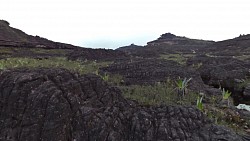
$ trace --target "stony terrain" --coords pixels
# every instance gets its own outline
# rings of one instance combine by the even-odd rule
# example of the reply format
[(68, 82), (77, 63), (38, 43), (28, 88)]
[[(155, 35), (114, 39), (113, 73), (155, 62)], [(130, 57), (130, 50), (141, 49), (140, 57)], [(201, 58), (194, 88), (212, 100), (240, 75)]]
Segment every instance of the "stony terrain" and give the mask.
[(158, 59), (141, 59), (130, 62), (126, 61), (112, 64), (107, 67), (104, 67), (100, 69), (103, 71), (108, 72), (112, 74), (117, 74), (122, 75), (124, 79), (124, 83), (127, 85), (133, 85), (137, 84), (141, 85), (146, 84), (154, 84), (158, 82), (163, 82), (167, 81), (167, 79), (175, 80), (179, 78), (185, 78), (183, 77), (193, 78), (190, 88), (198, 90), (200, 90), (204, 87), (203, 82), (199, 74), (194, 69), (190, 69), (186, 68), (175, 62), (170, 60)]
[(197, 109), (192, 107), (178, 106), (140, 106), (133, 102), (123, 98), (120, 91), (114, 87), (110, 87), (98, 77), (94, 75), (89, 75), (79, 76), (66, 70), (60, 69), (37, 69), (33, 70), (25, 69), (18, 69), (16, 70), (8, 70), (1, 73), (0, 78), (1, 82), (0, 105), (0, 140), (10, 141), (15, 140), (66, 140), (76, 140), (87, 141), (102, 140), (115, 141), (119, 140), (124, 141), (155, 140), (188, 140), (192, 141), (213, 140), (222, 140), (239, 141), (245, 139), (226, 128), (215, 125)]
[[(244, 35), (231, 39), (219, 42), (191, 39), (174, 35), (170, 33), (165, 33), (155, 40), (150, 42), (145, 46), (138, 46), (133, 44), (113, 50), (82, 48), (67, 44), (54, 42), (38, 36), (31, 36), (18, 29), (12, 28), (7, 21), (0, 20), (0, 141), (33, 140), (84, 140), (88, 141), (113, 140), (135, 141), (158, 140), (181, 140), (199, 141), (206, 140), (224, 140), (228, 141), (237, 140), (250, 141), (250, 112), (245, 110), (239, 110), (234, 107), (239, 104), (250, 104), (250, 67), (249, 63), (250, 57), (250, 35)], [(192, 78), (185, 91), (190, 92), (180, 97), (177, 82), (186, 78)], [(203, 109), (197, 110), (196, 99), (203, 95)], [(222, 88), (232, 93), (228, 100), (222, 98)]]

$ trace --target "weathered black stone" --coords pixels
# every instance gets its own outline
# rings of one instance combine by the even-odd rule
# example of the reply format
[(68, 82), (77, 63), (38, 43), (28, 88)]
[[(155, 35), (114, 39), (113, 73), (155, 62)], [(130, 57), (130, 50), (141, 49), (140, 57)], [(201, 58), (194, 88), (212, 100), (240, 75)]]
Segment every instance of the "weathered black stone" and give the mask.
[(161, 141), (165, 140), (196, 141), (218, 140), (237, 141), (243, 140), (242, 137), (227, 128), (215, 125), (209, 120), (197, 109), (192, 107), (176, 106), (140, 106), (133, 102), (123, 98), (120, 91), (116, 88), (110, 87), (97, 76), (93, 75), (89, 75), (79, 76), (73, 73), (63, 69), (37, 69), (33, 70), (27, 69), (17, 69), (4, 71), (0, 73), (0, 141), (7, 141), (43, 140), (52, 141), (101, 141), (105, 140), (110, 141)]

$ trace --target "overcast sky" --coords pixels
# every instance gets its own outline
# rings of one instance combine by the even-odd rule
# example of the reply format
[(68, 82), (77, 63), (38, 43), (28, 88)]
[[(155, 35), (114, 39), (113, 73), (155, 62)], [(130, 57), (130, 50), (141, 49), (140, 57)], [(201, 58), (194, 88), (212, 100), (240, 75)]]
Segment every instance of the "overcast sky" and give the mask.
[(170, 32), (177, 35), (193, 38), (217, 41), (236, 37), (242, 34), (250, 34), (250, 0), (1, 0), (0, 9), (0, 18), (9, 21), (11, 26), (22, 30), (28, 34), (33, 35), (38, 35), (54, 41), (63, 42), (85, 47), (106, 48), (115, 48), (133, 43), (141, 45), (145, 45), (148, 41), (152, 41), (164, 33)]

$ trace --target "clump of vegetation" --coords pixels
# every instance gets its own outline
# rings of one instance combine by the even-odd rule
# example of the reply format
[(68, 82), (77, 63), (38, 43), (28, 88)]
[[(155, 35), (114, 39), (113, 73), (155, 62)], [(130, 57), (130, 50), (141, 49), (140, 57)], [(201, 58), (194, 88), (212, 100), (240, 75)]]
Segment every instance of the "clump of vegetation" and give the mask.
[(223, 100), (227, 100), (228, 104), (229, 107), (229, 98), (231, 94), (231, 91), (230, 93), (227, 89), (226, 91), (223, 87), (222, 92), (222, 94)]
[(176, 82), (178, 93), (180, 96), (181, 94), (183, 98), (187, 93), (187, 91), (188, 83), (193, 79), (191, 78), (187, 79), (187, 78), (182, 79), (184, 80), (180, 79), (177, 81)]
[(240, 114), (236, 111), (232, 110), (232, 109), (219, 106), (220, 107), (209, 106), (211, 105), (206, 105), (204, 108), (204, 113), (212, 120), (217, 124), (220, 125), (226, 126), (232, 129), (236, 132), (240, 132), (244, 133), (245, 132), (244, 129), (249, 129), (250, 127), (250, 120), (246, 120), (240, 116)]
[(121, 85), (124, 81), (123, 78), (124, 80), (123, 76), (122, 76), (118, 74), (111, 74), (113, 75), (109, 75), (108, 83), (113, 85), (117, 86)]
[(160, 84), (150, 85), (135, 85), (127, 87), (125, 86), (121, 87), (122, 92), (125, 97), (130, 99), (135, 100), (142, 104), (151, 105), (158, 105), (162, 104), (169, 105), (194, 105), (197, 95), (196, 93), (191, 93), (183, 98), (181, 99), (180, 100), (177, 92), (173, 89), (175, 89), (172, 84), (166, 83), (158, 83)]
[(203, 106), (202, 99), (203, 101), (203, 96), (198, 96), (197, 99), (197, 101), (196, 105), (199, 110), (203, 111)]
[(106, 72), (105, 72), (102, 74), (99, 73), (99, 69), (98, 69), (93, 73), (101, 77), (103, 80), (111, 85), (113, 85), (117, 86), (122, 85), (120, 84), (124, 82), (123, 78), (124, 77), (118, 74), (111, 74), (111, 75)]
[(26, 49), (30, 51), (34, 54), (56, 54), (65, 55), (70, 52), (72, 51), (69, 49), (49, 49), (35, 48), (28, 48)]
[(192, 67), (196, 69), (202, 68), (200, 67), (204, 64), (201, 62), (200, 63), (194, 64), (192, 64)]
[(184, 64), (185, 64), (187, 59), (182, 55), (178, 54), (164, 54), (163, 56), (162, 54), (160, 58), (162, 59), (171, 60), (183, 65)]
[(193, 54), (186, 54), (176, 53), (174, 54), (162, 54), (160, 57), (161, 59), (170, 60), (174, 61), (182, 65), (185, 65), (187, 60), (187, 58), (189, 58), (195, 55)]
[(101, 78), (105, 81), (109, 81), (109, 76), (106, 72), (103, 76), (101, 74)]
[(13, 49), (12, 48), (2, 47), (0, 45), (0, 53), (3, 54), (9, 54), (13, 53)]

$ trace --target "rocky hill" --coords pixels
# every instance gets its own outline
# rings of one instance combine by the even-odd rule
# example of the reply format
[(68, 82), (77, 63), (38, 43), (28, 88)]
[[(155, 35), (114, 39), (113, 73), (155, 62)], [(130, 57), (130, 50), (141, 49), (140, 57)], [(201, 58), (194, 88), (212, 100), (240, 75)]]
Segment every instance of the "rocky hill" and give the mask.
[(210, 48), (209, 48), (207, 52), (211, 52), (212, 55), (217, 56), (233, 56), (238, 57), (244, 59), (245, 59), (249, 58), (250, 52), (250, 35), (239, 35), (241, 36), (231, 39), (217, 42)]
[(216, 42), (216, 43), (215, 45), (219, 47), (219, 46), (226, 47), (235, 46), (243, 48), (245, 48), (249, 47), (250, 41), (250, 35), (248, 34), (246, 35), (240, 35), (240, 36), (233, 39), (230, 39), (222, 41)]
[(190, 39), (186, 37), (183, 37), (177, 36), (171, 33), (164, 33), (166, 34), (162, 34), (158, 39), (147, 43), (149, 47), (150, 46), (156, 46), (161, 44), (170, 45), (186, 45), (184, 46), (191, 45), (197, 45), (202, 46), (207, 45), (215, 42), (211, 41), (209, 41), (194, 39)]
[[(123, 52), (114, 50), (102, 49), (96, 49), (86, 48), (75, 46), (69, 44), (56, 42), (38, 36), (34, 36), (28, 35), (24, 32), (18, 29), (14, 28), (10, 26), (9, 22), (2, 20), (0, 20), (0, 48), (2, 47), (6, 48), (2, 50), (10, 49), (9, 50), (7, 54), (13, 57), (26, 57), (43, 58), (47, 58), (50, 56), (64, 56), (66, 55), (69, 59), (74, 60), (78, 60), (76, 59), (83, 60), (105, 60), (110, 60), (118, 58), (123, 58), (127, 55)], [(46, 51), (41, 51), (38, 49), (50, 49), (51, 51), (52, 52)], [(56, 52), (56, 50), (51, 50), (54, 49), (61, 49)], [(6, 56), (6, 51), (2, 54)], [(61, 55), (60, 52), (64, 52)], [(6, 47), (11, 47), (7, 49)], [(46, 53), (41, 53), (43, 52), (48, 52)], [(36, 50), (38, 51), (34, 51), (34, 49)]]
[(42, 48), (59, 49), (57, 48), (66, 49), (71, 49), (75, 48), (75, 46), (68, 44), (63, 43), (55, 42), (49, 40), (38, 36), (34, 36), (28, 35), (24, 32), (18, 29), (11, 27), (10, 26), (9, 22), (2, 20), (0, 20), (0, 45), (2, 46), (21, 47), (33, 47)]
[(186, 54), (201, 52), (205, 52), (202, 50), (207, 49), (205, 48), (212, 45), (216, 42), (212, 41), (210, 41), (194, 39), (190, 39), (186, 37), (177, 36), (171, 33), (166, 33), (164, 34), (163, 34), (157, 39), (153, 41), (148, 42), (146, 46), (142, 47), (134, 46), (134, 45), (122, 47), (121, 47), (116, 50), (122, 50), (127, 52), (134, 56), (146, 57), (149, 58), (154, 57), (158, 57), (163, 54), (183, 53), (188, 53)]

